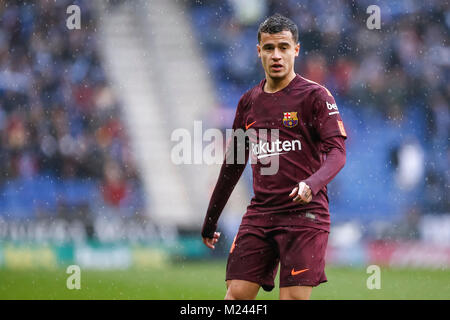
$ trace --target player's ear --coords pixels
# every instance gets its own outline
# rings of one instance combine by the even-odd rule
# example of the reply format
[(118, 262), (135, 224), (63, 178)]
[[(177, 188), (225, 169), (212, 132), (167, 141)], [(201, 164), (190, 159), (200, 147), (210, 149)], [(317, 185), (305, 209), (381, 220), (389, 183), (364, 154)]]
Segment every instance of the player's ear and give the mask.
[(297, 43), (295, 47), (295, 56), (297, 57), (299, 55), (300, 47), (300, 43)]
[(257, 49), (258, 57), (261, 58), (261, 48), (259, 44), (259, 43), (255, 46), (257, 46)]

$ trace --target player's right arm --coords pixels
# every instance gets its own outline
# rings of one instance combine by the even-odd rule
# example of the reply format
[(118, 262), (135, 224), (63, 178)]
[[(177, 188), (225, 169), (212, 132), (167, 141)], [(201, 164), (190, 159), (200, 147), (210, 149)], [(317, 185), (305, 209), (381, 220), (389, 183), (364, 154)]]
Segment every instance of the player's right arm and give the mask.
[[(224, 161), (221, 168), (217, 182), (212, 194), (204, 221), (201, 233), (205, 245), (213, 249), (221, 234), (216, 232), (218, 220), (231, 194), (239, 180), (243, 172), (248, 161), (249, 156), (248, 143), (247, 139), (242, 139), (232, 136), (227, 145)], [(233, 130), (244, 129), (243, 112), (245, 105), (245, 94), (239, 101), (233, 125)], [(245, 155), (245, 162), (238, 161), (243, 152)]]

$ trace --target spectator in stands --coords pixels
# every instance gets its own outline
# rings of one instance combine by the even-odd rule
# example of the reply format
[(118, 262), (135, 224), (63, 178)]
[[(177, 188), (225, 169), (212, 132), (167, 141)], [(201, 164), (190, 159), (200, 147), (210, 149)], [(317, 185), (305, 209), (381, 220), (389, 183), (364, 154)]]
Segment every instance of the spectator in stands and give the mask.
[[(140, 185), (138, 175), (129, 172), (134, 160), (129, 151), (127, 138), (121, 119), (120, 107), (106, 79), (97, 48), (94, 12), (90, 1), (77, 1), (83, 12), (82, 30), (68, 30), (61, 15), (72, 1), (62, 0), (56, 2), (42, 1), (34, 2), (10, 1), (0, 3), (0, 156), (2, 163), (0, 185), (25, 178), (38, 181), (41, 176), (50, 184), (55, 182), (64, 184), (68, 181), (95, 182), (104, 193), (97, 200), (113, 206), (119, 206), (125, 197), (138, 198)], [(61, 200), (66, 202), (62, 193)], [(47, 192), (44, 187), (40, 192)], [(79, 205), (86, 205), (84, 200)]]

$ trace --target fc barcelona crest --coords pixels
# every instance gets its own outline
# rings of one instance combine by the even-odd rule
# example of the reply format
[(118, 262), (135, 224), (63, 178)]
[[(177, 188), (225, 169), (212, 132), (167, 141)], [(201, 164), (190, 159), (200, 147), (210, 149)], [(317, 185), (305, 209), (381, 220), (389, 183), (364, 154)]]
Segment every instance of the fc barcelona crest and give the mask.
[(297, 112), (284, 112), (283, 125), (290, 128), (295, 127), (298, 123), (298, 121)]

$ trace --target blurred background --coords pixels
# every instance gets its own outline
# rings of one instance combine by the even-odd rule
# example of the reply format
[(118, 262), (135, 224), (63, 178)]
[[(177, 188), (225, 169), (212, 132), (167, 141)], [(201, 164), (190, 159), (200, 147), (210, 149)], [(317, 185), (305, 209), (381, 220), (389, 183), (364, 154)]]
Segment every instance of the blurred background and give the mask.
[[(177, 0), (13, 1), (0, 1), (0, 215), (0, 298), (63, 298), (222, 299), (225, 293), (225, 258), (252, 194), (250, 165), (246, 169), (219, 221), (220, 241), (215, 251), (209, 251), (201, 242), (200, 229), (221, 165), (202, 162), (202, 151), (210, 142), (202, 135), (209, 128), (230, 129), (239, 97), (265, 77), (256, 53), (258, 23), (277, 11), (298, 23), (301, 51), (295, 66), (296, 72), (327, 87), (333, 93), (348, 132), (346, 165), (329, 186), (331, 230), (327, 255), (329, 283), (318, 288), (313, 298), (450, 299), (450, 202), (449, 198), (450, 78), (450, 5), (448, 1), (371, 1)], [(173, 162), (177, 128), (189, 137), (191, 148), (186, 156), (192, 164), (177, 164)], [(82, 289), (76, 292), (66, 289), (66, 267), (78, 264), (86, 275)], [(367, 290), (367, 266), (372, 264), (380, 265), (385, 276), (384, 290)], [(381, 8), (381, 29), (368, 30), (366, 9), (374, 3)], [(80, 29), (68, 28), (74, 12), (66, 10), (71, 4), (80, 7)], [(262, 294), (262, 298), (278, 298), (274, 292)], [(219, 151), (225, 141), (213, 141)]]

